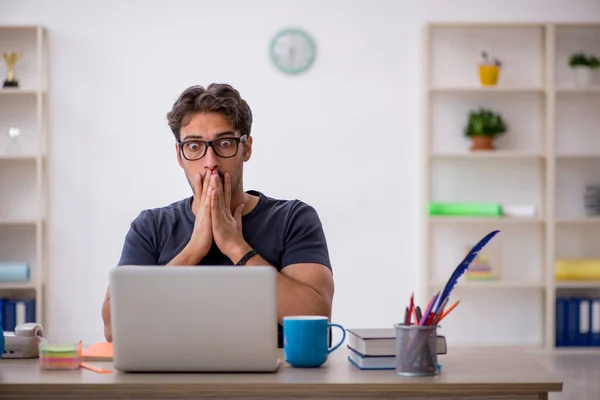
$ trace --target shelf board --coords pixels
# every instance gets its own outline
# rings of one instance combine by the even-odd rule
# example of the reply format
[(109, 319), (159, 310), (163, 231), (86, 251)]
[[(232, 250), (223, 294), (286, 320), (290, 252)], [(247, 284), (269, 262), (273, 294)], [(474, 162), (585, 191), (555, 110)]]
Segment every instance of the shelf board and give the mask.
[(596, 358), (600, 351), (600, 347), (590, 346), (573, 347), (569, 346), (563, 347), (555, 347), (550, 351), (557, 354), (564, 354), (568, 355), (572, 354), (574, 355), (587, 354), (592, 353)]
[(558, 87), (556, 88), (556, 92), (561, 93), (600, 93), (600, 85), (594, 85), (592, 86), (584, 86), (580, 87), (574, 86), (564, 86)]
[(0, 88), (0, 95), (35, 95), (39, 92), (38, 91), (33, 89), (16, 89), (4, 88)]
[(556, 220), (556, 223), (565, 225), (568, 224), (572, 225), (579, 224), (600, 224), (600, 216), (596, 217), (590, 217), (568, 218), (560, 218)]
[(540, 153), (528, 153), (516, 151), (502, 150), (496, 150), (492, 151), (480, 151), (466, 152), (444, 153), (431, 153), (429, 157), (439, 159), (536, 159), (545, 157)]
[[(478, 29), (517, 28), (545, 28), (546, 23), (534, 22), (522, 22), (518, 21), (504, 22), (499, 21), (489, 22), (467, 21), (441, 21), (439, 22), (430, 22), (428, 25), (432, 28), (440, 28), (445, 29), (449, 28), (464, 29)], [(570, 26), (578, 23), (573, 23), (565, 26)], [(564, 24), (558, 24), (561, 26)], [(573, 26), (579, 26), (578, 24)], [(590, 23), (591, 26), (593, 23)]]
[[(456, 284), (455, 289), (527, 289), (539, 289), (545, 286), (541, 281), (512, 281), (508, 280), (472, 281), (465, 279)], [(442, 288), (445, 286), (446, 282), (432, 283), (432, 288)]]
[(570, 154), (557, 154), (556, 157), (558, 159), (593, 159), (597, 158), (600, 159), (600, 153), (574, 153)]
[(498, 223), (521, 224), (544, 223), (544, 218), (528, 217), (470, 217), (450, 216), (446, 217), (442, 216), (429, 216), (429, 222), (436, 224), (494, 224)]
[(39, 218), (38, 219), (34, 218), (0, 218), (0, 226), (3, 225), (35, 225), (39, 222), (43, 222), (43, 219)]
[(37, 285), (33, 282), (0, 282), (0, 290), (37, 290)]
[(40, 25), (2, 25), (1, 27), (0, 25), (0, 30), (6, 30), (21, 29), (26, 30), (28, 29), (35, 30), (39, 28), (44, 28)]
[(564, 288), (569, 288), (596, 289), (600, 289), (600, 281), (555, 281), (555, 287), (563, 289)]
[(430, 88), (430, 92), (453, 93), (463, 93), (486, 92), (509, 93), (532, 93), (543, 92), (546, 90), (542, 87), (531, 87), (525, 86), (507, 87), (497, 86), (493, 87), (473, 86), (435, 86)]
[(35, 154), (13, 154), (15, 155), (9, 154), (0, 154), (0, 160), (30, 160), (34, 161), (43, 156)]

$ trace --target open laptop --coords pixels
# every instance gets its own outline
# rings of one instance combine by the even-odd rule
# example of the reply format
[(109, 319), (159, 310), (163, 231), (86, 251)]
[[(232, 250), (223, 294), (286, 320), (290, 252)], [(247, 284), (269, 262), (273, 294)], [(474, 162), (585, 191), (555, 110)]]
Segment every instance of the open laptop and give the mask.
[(119, 266), (110, 272), (111, 319), (114, 351), (114, 367), (120, 371), (139, 372), (268, 372), (277, 370), (279, 362), (277, 323), (276, 270), (271, 267), (202, 266), (197, 267)]

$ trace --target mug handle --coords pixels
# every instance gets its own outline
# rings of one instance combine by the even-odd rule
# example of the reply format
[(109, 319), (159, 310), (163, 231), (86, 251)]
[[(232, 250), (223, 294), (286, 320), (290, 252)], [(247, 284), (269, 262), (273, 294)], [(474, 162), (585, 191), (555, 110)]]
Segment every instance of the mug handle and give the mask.
[(339, 343), (338, 343), (333, 347), (329, 349), (328, 350), (328, 354), (329, 354), (341, 346), (344, 341), (345, 341), (346, 335), (345, 329), (340, 325), (339, 324), (329, 323), (328, 326), (328, 328), (332, 327), (336, 327), (341, 329), (343, 336)]

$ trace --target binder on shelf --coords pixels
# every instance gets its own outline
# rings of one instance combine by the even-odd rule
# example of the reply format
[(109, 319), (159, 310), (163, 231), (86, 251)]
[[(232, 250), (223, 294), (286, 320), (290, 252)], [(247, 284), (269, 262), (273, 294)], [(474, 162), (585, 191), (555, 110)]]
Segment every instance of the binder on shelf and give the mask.
[(14, 331), (16, 326), (22, 324), (29, 322), (36, 322), (36, 299), (26, 299), (0, 298), (0, 322), (4, 331)]
[(592, 299), (590, 307), (590, 346), (600, 346), (600, 299)]
[(556, 347), (561, 347), (566, 346), (567, 342), (566, 335), (567, 319), (567, 300), (563, 298), (556, 298), (556, 312), (555, 316), (556, 332), (555, 336), (556, 342)]
[(568, 297), (557, 297), (556, 302), (555, 317), (556, 347), (600, 347), (600, 297), (598, 298), (583, 296), (570, 296)]

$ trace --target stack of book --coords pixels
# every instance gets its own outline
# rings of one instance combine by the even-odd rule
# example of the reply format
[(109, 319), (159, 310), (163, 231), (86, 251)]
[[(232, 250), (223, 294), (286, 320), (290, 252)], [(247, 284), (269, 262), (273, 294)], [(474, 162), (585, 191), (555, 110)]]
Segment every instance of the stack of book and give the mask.
[(359, 369), (395, 369), (395, 358), (396, 348), (395, 331), (392, 327), (388, 329), (347, 329), (347, 346), (349, 350), (349, 361)]
[[(396, 343), (395, 330), (392, 328), (373, 328), (371, 329), (346, 329), (347, 333), (347, 346), (349, 350), (348, 360), (359, 369), (370, 370), (391, 370), (396, 368)], [(446, 354), (446, 343), (443, 338), (438, 338), (437, 346), (438, 354)]]

